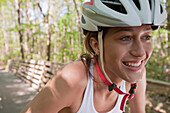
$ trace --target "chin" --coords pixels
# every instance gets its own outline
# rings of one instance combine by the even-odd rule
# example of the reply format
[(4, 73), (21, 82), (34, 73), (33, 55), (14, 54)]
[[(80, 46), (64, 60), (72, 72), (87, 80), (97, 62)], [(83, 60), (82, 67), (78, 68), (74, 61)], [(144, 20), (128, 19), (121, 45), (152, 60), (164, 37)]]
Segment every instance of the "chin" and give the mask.
[(130, 77), (127, 79), (124, 80), (130, 83), (136, 83), (142, 80), (142, 76), (140, 76), (133, 78)]

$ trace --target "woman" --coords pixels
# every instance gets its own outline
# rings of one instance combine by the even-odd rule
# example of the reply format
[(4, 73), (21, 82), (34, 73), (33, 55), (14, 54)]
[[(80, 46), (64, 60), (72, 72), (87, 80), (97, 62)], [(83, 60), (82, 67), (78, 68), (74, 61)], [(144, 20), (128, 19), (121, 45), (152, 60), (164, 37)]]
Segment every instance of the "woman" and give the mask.
[(160, 3), (159, 0), (90, 0), (92, 1), (82, 3), (82, 13), (81, 23), (83, 31), (86, 36), (85, 41), (85, 45), (89, 53), (93, 54), (93, 59), (87, 54), (82, 55), (80, 60), (67, 65), (54, 76), (39, 93), (26, 107), (21, 113), (57, 113), (55, 112), (64, 113), (98, 113), (120, 113), (124, 110), (124, 106), (127, 99), (129, 99), (129, 105), (132, 113), (145, 113), (145, 101), (146, 79), (145, 65), (147, 62), (152, 52), (152, 45), (150, 40), (152, 31), (158, 28), (159, 26), (164, 24), (167, 16), (165, 10)]

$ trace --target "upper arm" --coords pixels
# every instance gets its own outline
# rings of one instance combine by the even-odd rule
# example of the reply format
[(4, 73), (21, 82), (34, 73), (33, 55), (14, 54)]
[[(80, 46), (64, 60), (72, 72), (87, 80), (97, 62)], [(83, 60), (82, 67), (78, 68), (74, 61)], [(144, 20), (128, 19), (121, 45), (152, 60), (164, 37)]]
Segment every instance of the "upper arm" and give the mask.
[(64, 107), (69, 105), (70, 104), (68, 99), (68, 95), (65, 94), (70, 94), (71, 92), (69, 88), (65, 82), (62, 78), (58, 78), (56, 79), (54, 78), (47, 83), (47, 84), (35, 97), (26, 107), (21, 113), (55, 113), (57, 112)]
[[(68, 107), (70, 107), (75, 98), (80, 94), (79, 91), (80, 93), (79, 87), (81, 87), (82, 86), (78, 85), (79, 83), (77, 79), (79, 79), (78, 76), (78, 73), (73, 72), (70, 68), (70, 70), (66, 69), (65, 71), (58, 72), (57, 75), (56, 75), (50, 80), (49, 81), (45, 86), (31, 102), (25, 107), (21, 113), (55, 113), (59, 111), (63, 108)], [(75, 76), (71, 77), (69, 77), (73, 75)], [(75, 78), (76, 73), (77, 75)]]
[(133, 99), (129, 100), (129, 104), (131, 111), (131, 113), (145, 113), (145, 99), (146, 85), (146, 72), (144, 69), (144, 74), (142, 80), (137, 83), (137, 86), (134, 97)]

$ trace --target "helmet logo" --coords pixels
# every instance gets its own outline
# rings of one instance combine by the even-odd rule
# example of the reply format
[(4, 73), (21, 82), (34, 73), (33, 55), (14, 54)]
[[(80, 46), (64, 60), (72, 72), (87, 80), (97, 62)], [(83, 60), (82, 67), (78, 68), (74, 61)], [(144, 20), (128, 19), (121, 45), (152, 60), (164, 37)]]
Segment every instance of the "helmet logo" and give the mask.
[(91, 0), (90, 2), (86, 2), (82, 5), (88, 4), (86, 5), (93, 5), (93, 1), (95, 0)]

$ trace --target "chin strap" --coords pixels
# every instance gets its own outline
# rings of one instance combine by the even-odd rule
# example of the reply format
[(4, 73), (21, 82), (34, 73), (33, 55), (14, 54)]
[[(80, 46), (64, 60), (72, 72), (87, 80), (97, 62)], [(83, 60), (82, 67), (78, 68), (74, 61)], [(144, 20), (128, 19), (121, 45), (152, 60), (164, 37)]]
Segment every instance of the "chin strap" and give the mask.
[(114, 89), (118, 94), (123, 95), (124, 95), (124, 96), (121, 103), (120, 110), (124, 111), (125, 105), (127, 99), (132, 99), (134, 96), (135, 90), (137, 85), (136, 84), (136, 83), (131, 84), (131, 90), (130, 88), (129, 93), (125, 93), (119, 89), (115, 83), (112, 84), (109, 82), (101, 71), (98, 65), (96, 58), (94, 58), (96, 63), (96, 68), (98, 73), (100, 77), (104, 82), (104, 83), (108, 85), (108, 90), (111, 91)]

